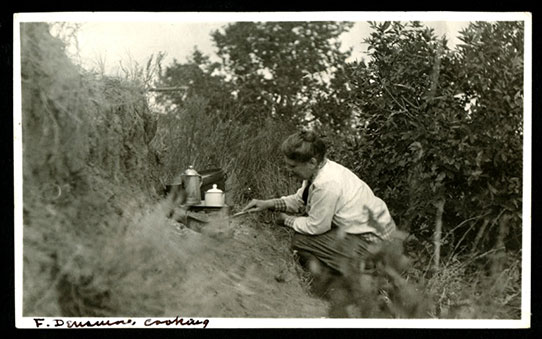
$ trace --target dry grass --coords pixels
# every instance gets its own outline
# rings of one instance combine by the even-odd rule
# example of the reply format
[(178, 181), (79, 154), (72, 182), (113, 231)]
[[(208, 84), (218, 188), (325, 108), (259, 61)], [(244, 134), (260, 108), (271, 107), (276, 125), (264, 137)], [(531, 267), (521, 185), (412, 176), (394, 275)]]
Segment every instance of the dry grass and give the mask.
[[(109, 299), (106, 284), (97, 289), (99, 279), (108, 279), (101, 275), (107, 268), (100, 263), (110, 244), (110, 239), (120, 239), (130, 226), (130, 218), (152, 200), (154, 187), (157, 180), (152, 154), (146, 144), (153, 135), (153, 120), (146, 107), (146, 102), (138, 87), (122, 79), (112, 79), (86, 73), (71, 63), (64, 53), (62, 42), (51, 37), (46, 24), (27, 23), (22, 25), (22, 57), (23, 183), (24, 261), (24, 314), (57, 315), (108, 313), (112, 308), (105, 305)], [(85, 300), (93, 300), (87, 306)]]
[(293, 179), (286, 176), (282, 169), (282, 156), (279, 151), (279, 146), (282, 140), (293, 131), (274, 119), (261, 120), (260, 125), (244, 125), (234, 121), (219, 121), (214, 117), (206, 113), (206, 101), (200, 98), (187, 99), (186, 109), (171, 112), (159, 118), (157, 136), (152, 142), (152, 147), (159, 155), (161, 163), (161, 177), (164, 183), (170, 182), (190, 165), (200, 170), (215, 168), (222, 168), (227, 175), (227, 197), (230, 203), (241, 204), (252, 198), (262, 198), (276, 196), (296, 189), (298, 184)]
[(519, 319), (521, 315), (521, 260), (511, 254), (507, 255), (506, 262), (499, 272), (493, 271), (491, 267), (496, 264), (491, 255), (498, 251), (493, 251), (480, 254), (474, 254), (468, 257), (464, 256), (460, 258), (452, 256), (446, 261), (444, 265), (427, 280), (426, 290), (431, 292), (435, 297), (432, 316), (439, 318), (464, 319)]

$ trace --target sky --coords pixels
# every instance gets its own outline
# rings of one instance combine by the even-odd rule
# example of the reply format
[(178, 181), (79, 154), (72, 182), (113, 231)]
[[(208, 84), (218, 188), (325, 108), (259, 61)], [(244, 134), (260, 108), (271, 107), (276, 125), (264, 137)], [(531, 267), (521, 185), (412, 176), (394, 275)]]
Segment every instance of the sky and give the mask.
[(76, 60), (86, 68), (97, 68), (100, 64), (105, 67), (106, 73), (111, 74), (118, 72), (120, 62), (124, 67), (134, 63), (144, 65), (151, 55), (155, 55), (159, 52), (164, 52), (166, 56), (161, 66), (167, 66), (175, 59), (179, 62), (185, 62), (187, 57), (191, 55), (195, 47), (212, 58), (217, 58), (210, 33), (232, 22), (245, 21), (350, 21), (355, 23), (354, 27), (341, 37), (344, 49), (353, 48), (353, 59), (359, 60), (364, 57), (364, 53), (367, 47), (363, 42), (370, 34), (368, 21), (405, 21), (416, 20), (434, 29), (437, 36), (446, 35), (451, 49), (458, 43), (457, 33), (473, 21), (516, 20), (525, 20), (525, 13), (492, 12), (221, 12), (67, 12), (65, 13), (27, 13), (15, 14), (21, 22), (30, 21), (64, 22), (78, 25), (77, 36), (77, 51)]
[[(98, 62), (104, 62), (108, 73), (115, 73), (121, 61), (125, 65), (134, 61), (142, 65), (151, 55), (160, 51), (167, 53), (163, 65), (169, 64), (175, 59), (179, 62), (184, 62), (191, 54), (195, 47), (212, 58), (216, 57), (216, 51), (211, 38), (211, 32), (219, 29), (229, 22), (206, 22), (200, 23), (194, 22), (178, 23), (156, 22), (87, 22), (81, 24), (77, 36), (80, 61), (86, 68), (96, 67)], [(353, 59), (359, 59), (363, 57), (367, 46), (362, 41), (368, 37), (371, 31), (367, 22), (356, 22), (350, 31), (342, 35), (343, 49), (353, 48)], [(437, 36), (447, 35), (450, 48), (457, 43), (457, 32), (468, 25), (468, 22), (435, 21), (422, 23), (434, 29)]]

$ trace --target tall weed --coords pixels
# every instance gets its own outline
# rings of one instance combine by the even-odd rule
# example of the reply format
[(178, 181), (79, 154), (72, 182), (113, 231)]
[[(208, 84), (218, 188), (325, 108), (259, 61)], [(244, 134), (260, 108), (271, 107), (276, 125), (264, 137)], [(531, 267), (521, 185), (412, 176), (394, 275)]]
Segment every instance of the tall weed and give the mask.
[(220, 168), (225, 171), (227, 178), (226, 197), (229, 204), (240, 204), (252, 198), (265, 198), (289, 193), (299, 185), (282, 170), (282, 156), (279, 149), (281, 142), (294, 128), (287, 128), (281, 123), (271, 118), (261, 121), (259, 125), (247, 125), (231, 120), (222, 120), (209, 114), (206, 109), (206, 100), (197, 97), (188, 99), (184, 109), (170, 112), (159, 119), (157, 136), (153, 141), (153, 148), (159, 153), (163, 183), (173, 182), (190, 164), (198, 170)]
[[(423, 282), (425, 293), (433, 296), (431, 316), (436, 318), (453, 319), (519, 319), (521, 315), (521, 259), (512, 252), (502, 252), (498, 250), (494, 250), (483, 253), (452, 254), (443, 258), (441, 266), (437, 269), (428, 269), (427, 265), (417, 265), (409, 272), (413, 278)], [(502, 263), (497, 263), (496, 257), (504, 259)], [(497, 264), (501, 269), (495, 270)]]

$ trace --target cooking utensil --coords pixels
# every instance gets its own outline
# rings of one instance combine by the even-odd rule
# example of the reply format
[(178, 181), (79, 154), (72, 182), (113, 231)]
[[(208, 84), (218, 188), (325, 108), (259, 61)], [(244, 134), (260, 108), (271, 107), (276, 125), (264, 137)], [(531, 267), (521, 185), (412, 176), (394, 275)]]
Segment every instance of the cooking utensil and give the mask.
[(249, 210), (247, 211), (243, 211), (236, 213), (229, 218), (233, 218), (246, 214), (253, 212)]

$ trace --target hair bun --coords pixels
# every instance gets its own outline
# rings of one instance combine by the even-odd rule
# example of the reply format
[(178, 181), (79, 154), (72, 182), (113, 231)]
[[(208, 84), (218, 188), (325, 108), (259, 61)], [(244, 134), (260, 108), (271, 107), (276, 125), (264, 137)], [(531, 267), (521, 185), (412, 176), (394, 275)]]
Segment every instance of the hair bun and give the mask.
[(306, 162), (315, 157), (319, 164), (321, 163), (325, 157), (326, 151), (326, 146), (317, 133), (306, 128), (303, 128), (292, 134), (282, 143), (281, 148), (282, 151), (286, 157), (292, 160), (300, 162)]

